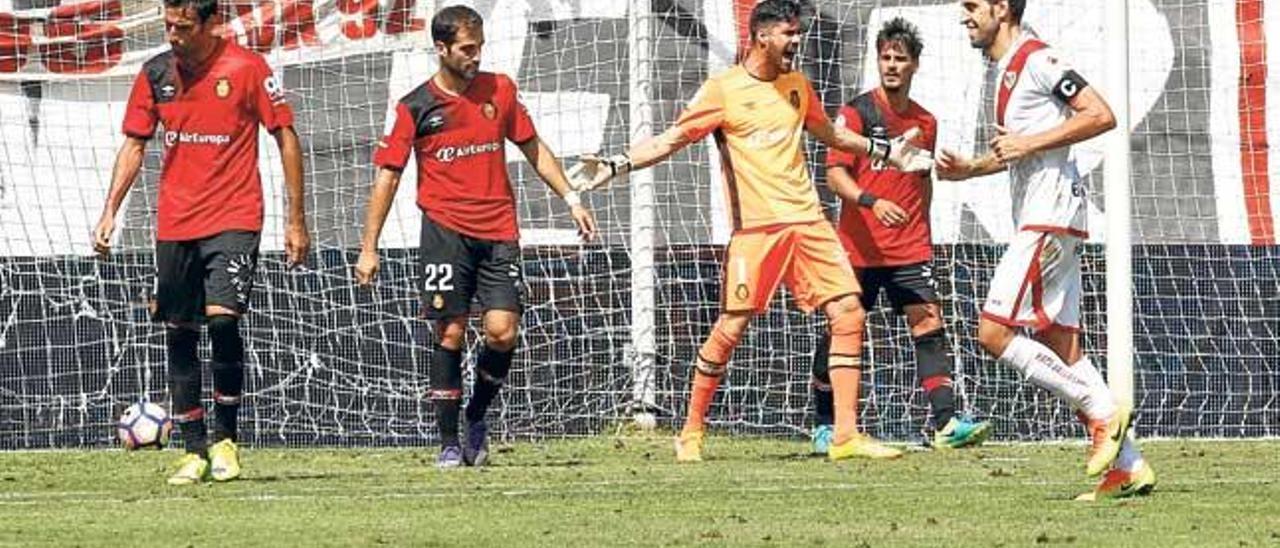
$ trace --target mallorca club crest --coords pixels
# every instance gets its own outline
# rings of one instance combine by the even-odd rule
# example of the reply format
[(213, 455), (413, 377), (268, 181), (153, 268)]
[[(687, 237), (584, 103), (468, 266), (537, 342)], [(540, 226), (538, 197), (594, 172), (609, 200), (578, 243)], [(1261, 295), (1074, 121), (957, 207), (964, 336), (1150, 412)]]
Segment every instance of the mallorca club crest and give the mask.
[(432, 302), (432, 306), (437, 310), (444, 309), (444, 299), (442, 294), (438, 293), (434, 295)]
[(1018, 76), (1017, 72), (1011, 70), (1006, 72), (1003, 76), (1003, 80), (1004, 86), (1008, 89), (1012, 89), (1016, 83)]
[(747, 300), (750, 295), (750, 291), (745, 283), (741, 283), (736, 286), (735, 292), (735, 296), (738, 300), (743, 301)]
[(491, 120), (495, 119), (497, 114), (497, 110), (495, 106), (490, 102), (486, 102), (482, 107), (482, 113), (486, 118)]
[(793, 108), (800, 109), (800, 96), (798, 90), (791, 90), (789, 98), (791, 104)]
[(217, 80), (215, 87), (215, 92), (218, 98), (225, 99), (231, 94), (231, 85), (227, 77), (222, 77)]

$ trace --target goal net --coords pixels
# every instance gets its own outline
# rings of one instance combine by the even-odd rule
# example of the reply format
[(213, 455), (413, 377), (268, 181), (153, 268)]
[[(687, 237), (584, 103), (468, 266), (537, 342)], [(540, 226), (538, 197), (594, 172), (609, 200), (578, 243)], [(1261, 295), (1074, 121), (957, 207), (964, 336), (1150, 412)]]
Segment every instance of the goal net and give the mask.
[[(1268, 132), (1278, 131), (1275, 72), (1266, 72), (1264, 31), (1280, 20), (1257, 2), (1134, 0), (1130, 1), (1134, 316), (1110, 317), (1103, 296), (1105, 230), (1100, 142), (1076, 147), (1095, 196), (1089, 211), (1093, 238), (1085, 253), (1085, 347), (1105, 367), (1107, 321), (1133, 321), (1139, 432), (1170, 436), (1276, 436), (1280, 260), (1271, 223), (1280, 201), (1269, 191)], [(274, 140), (261, 139), (267, 220), (252, 312), (245, 321), (247, 385), (241, 435), (254, 444), (414, 445), (434, 442), (431, 407), (425, 399), (431, 326), (420, 318), (414, 279), (420, 214), (414, 204), (415, 176), (408, 169), (382, 239), (383, 269), (374, 289), (357, 287), (351, 275), (373, 172), (372, 148), (384, 126), (387, 105), (436, 70), (425, 22), (444, 3), (427, 0), (224, 0), (226, 34), (263, 53), (287, 87), (305, 149), (308, 218), (315, 249), (305, 269), (286, 270), (282, 257), (284, 191)], [(141, 62), (166, 48), (158, 3), (133, 0), (0, 0), (0, 449), (106, 445), (119, 410), (139, 397), (167, 403), (163, 329), (147, 321), (145, 302), (154, 280), (153, 241), (160, 146), (150, 144), (142, 175), (122, 209), (113, 256), (93, 259), (89, 237), (105, 198), (128, 90)], [(707, 143), (697, 143), (664, 163), (587, 197), (605, 232), (596, 244), (578, 243), (564, 209), (511, 147), (507, 152), (521, 220), (527, 300), (519, 354), (493, 422), (504, 437), (587, 435), (607, 430), (637, 411), (653, 411), (663, 425), (679, 424), (694, 354), (718, 313), (720, 260), (728, 232), (718, 166)], [(543, 138), (562, 156), (620, 149), (634, 137), (664, 130), (708, 75), (735, 62), (750, 0), (474, 0), (487, 25), (484, 69), (513, 75)], [(960, 394), (968, 411), (994, 420), (1001, 439), (1047, 439), (1078, 434), (1071, 412), (983, 355), (972, 334), (990, 276), (1012, 229), (1005, 176), (934, 186), (935, 263)], [(940, 145), (967, 152), (982, 151), (989, 134), (993, 74), (978, 52), (967, 47), (954, 1), (813, 1), (801, 62), (830, 111), (876, 83), (873, 34), (890, 16), (903, 15), (921, 27), (926, 47), (912, 95), (940, 120)], [(796, 434), (808, 427), (810, 354), (824, 322), (794, 311), (783, 292), (742, 341), (711, 414), (716, 426), (734, 432)], [(927, 420), (906, 328), (900, 318), (879, 310), (870, 315), (863, 422), (875, 435), (901, 440), (914, 438)], [(1105, 92), (1101, 2), (1032, 1), (1025, 20)], [(825, 150), (810, 144), (810, 167), (820, 181)]]

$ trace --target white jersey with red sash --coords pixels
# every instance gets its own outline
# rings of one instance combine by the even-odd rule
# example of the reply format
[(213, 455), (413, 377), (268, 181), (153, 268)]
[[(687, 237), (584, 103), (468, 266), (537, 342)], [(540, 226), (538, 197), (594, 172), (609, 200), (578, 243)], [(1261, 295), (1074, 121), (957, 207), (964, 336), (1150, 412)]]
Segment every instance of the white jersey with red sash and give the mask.
[[(1029, 30), (1024, 30), (998, 64), (995, 120), (1013, 134), (1030, 135), (1046, 131), (1064, 122), (1073, 112), (1068, 103), (1088, 85), (1055, 51), (1042, 42)], [(1009, 166), (1014, 222), (1018, 230), (1064, 233), (1087, 238), (1086, 189), (1069, 146), (1031, 154), (1013, 163)]]

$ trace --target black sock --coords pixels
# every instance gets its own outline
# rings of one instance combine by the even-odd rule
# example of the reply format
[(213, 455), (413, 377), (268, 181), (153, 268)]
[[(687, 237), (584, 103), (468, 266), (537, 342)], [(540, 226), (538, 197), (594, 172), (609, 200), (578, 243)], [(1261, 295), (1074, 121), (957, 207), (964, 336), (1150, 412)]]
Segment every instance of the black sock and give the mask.
[(442, 446), (459, 446), (459, 415), (462, 390), (461, 370), (462, 350), (449, 350), (437, 345), (433, 349), (431, 361), (431, 387), (427, 397), (434, 402), (437, 426), (440, 433)]
[(198, 454), (207, 458), (207, 432), (204, 420), (204, 409), (200, 401), (201, 385), (201, 370), (197, 349), (200, 336), (198, 331), (179, 328), (168, 328), (166, 340), (170, 391), (174, 421), (178, 427), (186, 452)]
[(514, 351), (499, 352), (486, 345), (476, 362), (476, 373), (473, 386), (473, 392), (465, 411), (468, 423), (474, 423), (483, 420), (486, 412), (504, 384), (511, 365)]
[(238, 328), (238, 317), (226, 315), (219, 315), (210, 318), (208, 325), (212, 346), (212, 368), (215, 410), (212, 441), (216, 443), (225, 439), (237, 440), (237, 421), (244, 381), (244, 369), (243, 365), (244, 345)]
[(834, 421), (834, 404), (829, 375), (828, 364), (830, 342), (830, 335), (824, 333), (815, 346), (812, 364), (811, 394), (815, 405), (815, 425), (832, 425)]
[(944, 331), (940, 329), (925, 334), (914, 339), (917, 361), (917, 375), (929, 402), (935, 427), (939, 429), (943, 428), (955, 414), (955, 393), (953, 387)]

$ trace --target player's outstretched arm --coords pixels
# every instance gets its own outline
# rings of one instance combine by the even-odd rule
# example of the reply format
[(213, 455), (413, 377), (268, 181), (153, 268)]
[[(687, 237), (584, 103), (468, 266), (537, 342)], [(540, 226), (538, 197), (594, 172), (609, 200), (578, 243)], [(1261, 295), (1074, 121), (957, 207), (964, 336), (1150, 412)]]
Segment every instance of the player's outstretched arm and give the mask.
[(581, 191), (593, 190), (635, 169), (642, 169), (660, 162), (690, 144), (690, 140), (679, 126), (674, 126), (659, 135), (645, 139), (629, 148), (627, 152), (606, 157), (595, 155), (583, 155), (578, 163), (569, 170), (568, 175), (573, 189)]
[(93, 246), (96, 253), (106, 257), (110, 252), (111, 238), (115, 228), (115, 218), (122, 203), (134, 183), (142, 165), (147, 140), (127, 135), (125, 140), (118, 151), (112, 173), (112, 181), (102, 213), (93, 233)]
[(367, 285), (371, 283), (379, 268), (379, 259), (377, 251), (378, 240), (396, 193), (402, 175), (400, 171), (381, 166), (376, 176), (371, 196), (367, 206), (365, 224), (361, 240), (361, 249), (355, 269), (355, 275), (359, 285)]
[(280, 151), (288, 204), (285, 238), (285, 248), (288, 265), (292, 267), (302, 264), (309, 250), (310, 240), (305, 218), (303, 161), (299, 137), (291, 126), (284, 126), (272, 133)]
[(901, 135), (892, 139), (870, 139), (854, 132), (845, 127), (833, 124), (825, 116), (821, 116), (821, 122), (807, 124), (806, 127), (809, 132), (828, 146), (854, 154), (866, 156), (876, 160), (884, 161), (898, 170), (908, 173), (926, 171), (933, 167), (933, 159), (930, 153), (915, 146), (910, 141), (920, 133), (919, 128), (912, 128)]
[(585, 241), (592, 241), (597, 231), (597, 224), (590, 210), (584, 205), (578, 192), (572, 188), (559, 162), (547, 144), (538, 136), (518, 145), (521, 151), (547, 186), (565, 201), (569, 208), (580, 235)]
[(974, 177), (989, 175), (1004, 170), (1006, 165), (997, 158), (994, 153), (989, 152), (982, 156), (975, 159), (947, 149), (941, 149), (936, 159), (936, 174), (939, 179), (959, 181)]

